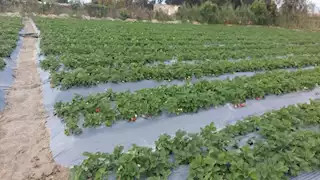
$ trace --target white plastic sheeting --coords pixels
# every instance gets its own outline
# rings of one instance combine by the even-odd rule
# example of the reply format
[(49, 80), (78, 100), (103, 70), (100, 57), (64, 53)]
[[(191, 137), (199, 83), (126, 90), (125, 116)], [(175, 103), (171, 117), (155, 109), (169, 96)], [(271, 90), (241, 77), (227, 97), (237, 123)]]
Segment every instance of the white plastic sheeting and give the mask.
[(74, 3), (87, 4), (92, 3), (92, 0), (68, 0), (68, 3)]

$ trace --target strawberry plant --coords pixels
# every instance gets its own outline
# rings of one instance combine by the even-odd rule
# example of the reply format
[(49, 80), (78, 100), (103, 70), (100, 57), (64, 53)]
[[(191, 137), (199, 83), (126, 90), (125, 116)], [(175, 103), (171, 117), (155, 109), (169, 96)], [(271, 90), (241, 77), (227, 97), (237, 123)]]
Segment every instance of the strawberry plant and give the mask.
[[(84, 153), (88, 157), (79, 165), (73, 167), (71, 175), (72, 179), (76, 180), (97, 178), (102, 179), (106, 178), (111, 174), (115, 174), (118, 179), (167, 179), (173, 169), (181, 165), (189, 165), (188, 179), (237, 179), (244, 180), (248, 179), (255, 180), (282, 179), (288, 179), (301, 173), (319, 170), (320, 164), (320, 142), (319, 138), (320, 132), (305, 128), (307, 126), (319, 126), (320, 112), (320, 101), (313, 101), (309, 104), (303, 104), (293, 105), (258, 116), (249, 117), (233, 125), (230, 125), (218, 132), (212, 123), (201, 129), (200, 133), (190, 134), (183, 131), (178, 131), (174, 137), (165, 134), (160, 136), (155, 143), (155, 150), (147, 147), (141, 147), (134, 145), (128, 152), (124, 152), (121, 146), (116, 147), (113, 153)], [(258, 138), (252, 141), (252, 145), (246, 145), (230, 148), (233, 144), (236, 138), (241, 138), (252, 133), (256, 134)]]

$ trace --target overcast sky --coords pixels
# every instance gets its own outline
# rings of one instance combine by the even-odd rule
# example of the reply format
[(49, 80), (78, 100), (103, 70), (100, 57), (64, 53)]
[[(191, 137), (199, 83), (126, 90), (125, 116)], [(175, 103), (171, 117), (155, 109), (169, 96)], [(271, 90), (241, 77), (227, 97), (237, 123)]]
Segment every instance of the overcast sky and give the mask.
[(320, 0), (310, 0), (315, 4), (316, 4), (317, 7), (320, 7)]

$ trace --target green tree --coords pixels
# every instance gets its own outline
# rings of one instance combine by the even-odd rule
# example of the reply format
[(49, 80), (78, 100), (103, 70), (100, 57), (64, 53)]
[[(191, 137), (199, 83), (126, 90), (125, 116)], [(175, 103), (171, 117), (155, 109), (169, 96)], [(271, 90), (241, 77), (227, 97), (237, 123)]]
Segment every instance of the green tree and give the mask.
[(254, 20), (256, 24), (261, 24), (259, 25), (267, 24), (268, 22), (268, 17), (269, 13), (267, 7), (267, 6), (264, 0), (255, 0), (253, 4), (251, 5), (250, 9), (254, 14)]
[(213, 3), (209, 1), (208, 1), (204, 3), (203, 3), (200, 8), (200, 13), (202, 17), (202, 20), (207, 23), (215, 23), (217, 22), (216, 13), (218, 9), (218, 8), (217, 4)]
[(306, 0), (280, 0), (282, 1), (278, 1), (278, 3), (282, 3), (281, 7), (280, 9), (283, 14), (288, 14), (293, 15), (297, 13), (307, 13), (308, 11), (308, 1)]

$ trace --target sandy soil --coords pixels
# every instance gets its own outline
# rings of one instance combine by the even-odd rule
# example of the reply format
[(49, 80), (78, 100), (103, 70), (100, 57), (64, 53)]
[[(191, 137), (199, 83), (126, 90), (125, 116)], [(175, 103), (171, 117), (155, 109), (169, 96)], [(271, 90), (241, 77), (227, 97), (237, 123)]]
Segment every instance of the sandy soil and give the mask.
[[(42, 101), (42, 92), (40, 84), (41, 83), (39, 75), (36, 68), (36, 39), (29, 37), (24, 37), (21, 51), (20, 51), (17, 68), (15, 71), (15, 81), (6, 96), (7, 105), (5, 110), (0, 113), (0, 180), (18, 180), (41, 179), (62, 180), (67, 179), (68, 174), (66, 169), (55, 164), (49, 146), (49, 141), (50, 137), (45, 125), (47, 116)], [(25, 29), (29, 32), (35, 32), (30, 22), (26, 22)]]

